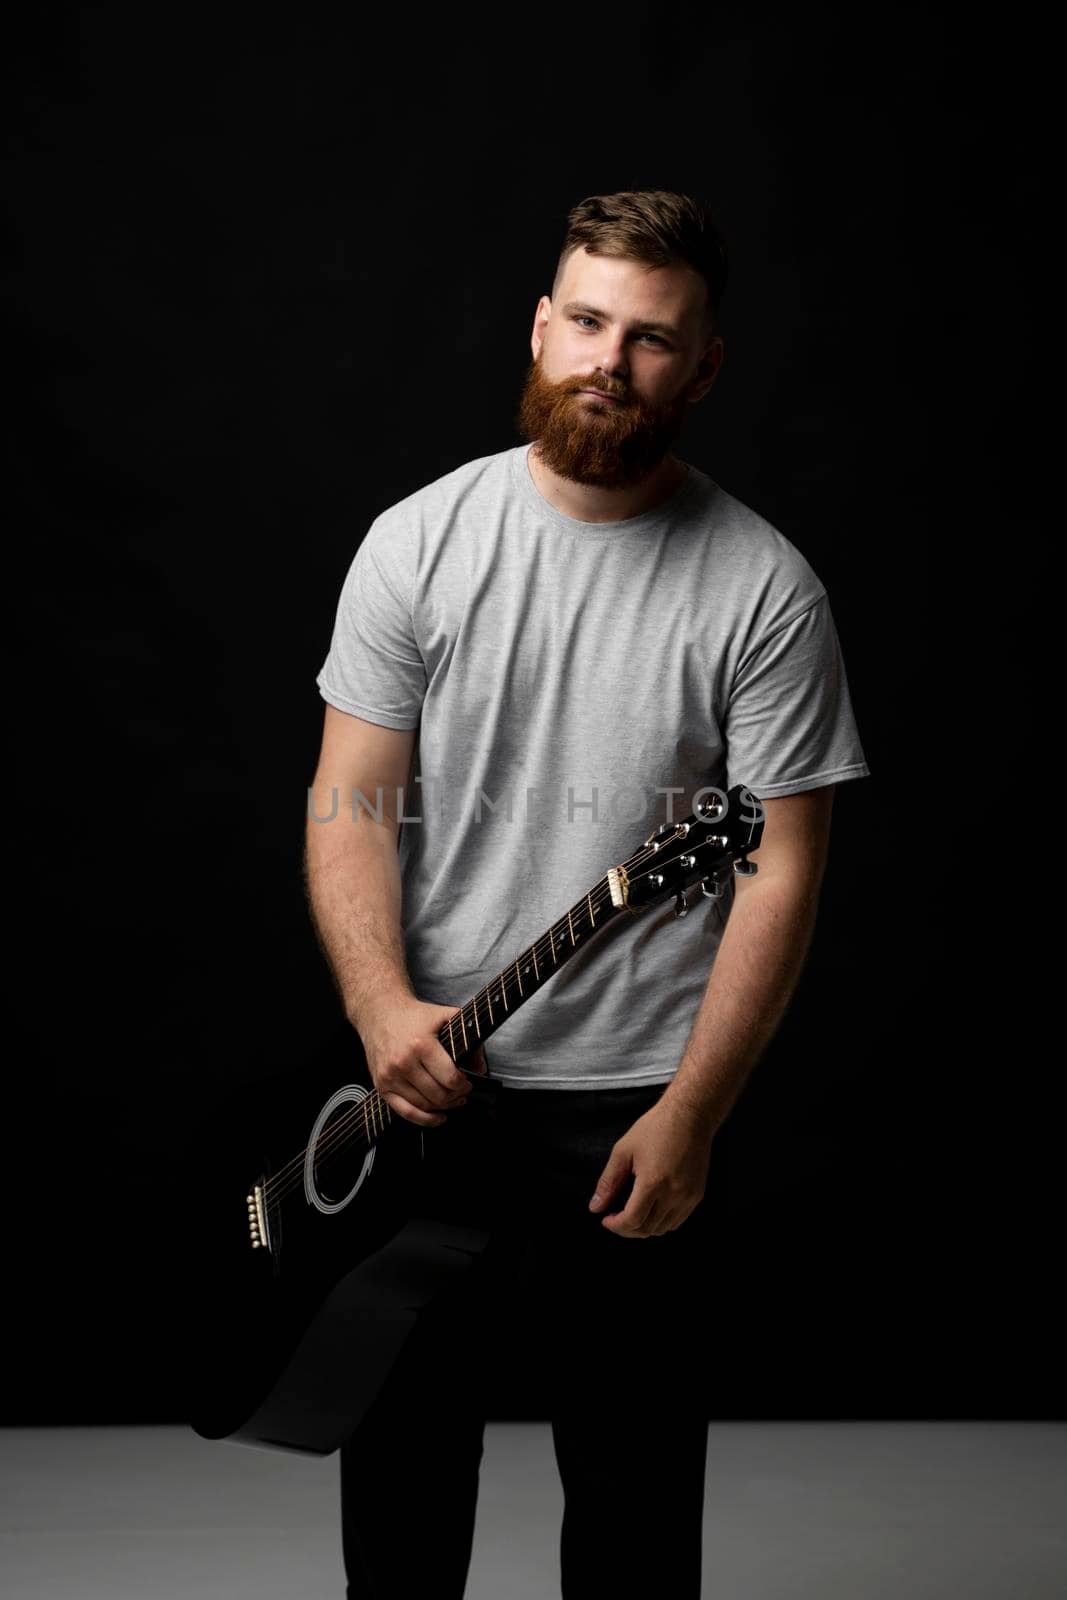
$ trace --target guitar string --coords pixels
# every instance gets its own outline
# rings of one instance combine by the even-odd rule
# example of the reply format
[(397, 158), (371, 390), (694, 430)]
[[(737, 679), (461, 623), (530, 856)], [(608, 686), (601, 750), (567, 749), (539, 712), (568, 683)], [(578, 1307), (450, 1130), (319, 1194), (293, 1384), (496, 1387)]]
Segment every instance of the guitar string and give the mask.
[[(323, 1130), (317, 1143), (316, 1161), (320, 1161), (331, 1152), (331, 1146), (350, 1142), (348, 1129), (355, 1123), (370, 1127), (367, 1121), (368, 1112), (376, 1109), (370, 1102), (377, 1098), (389, 1118), (396, 1114), (376, 1089)], [(271, 1204), (281, 1199), (302, 1182), (307, 1153), (306, 1148), (277, 1172), (263, 1187), (264, 1200)], [(560, 929), (565, 928), (568, 918), (565, 914), (529, 948), (537, 956), (546, 955), (565, 940)], [(453, 1017), (438, 1032), (438, 1037), (457, 1021), (461, 1013), (471, 1007), (477, 1016), (480, 1002), (497, 983), (495, 979), (474, 996), (465, 1006), (457, 1009)], [(599, 887), (588, 895), (596, 909), (610, 902), (610, 890)], [(368, 1137), (354, 1141), (356, 1149), (364, 1142), (369, 1146), (372, 1142)], [(510, 973), (514, 964), (503, 970)]]
[[(377, 1113), (380, 1104), (382, 1115), (391, 1120), (395, 1114), (376, 1088), (361, 1101), (352, 1104), (351, 1109), (324, 1129), (317, 1143), (316, 1162), (326, 1160), (341, 1146), (351, 1142), (350, 1129), (360, 1123), (367, 1131), (364, 1137), (354, 1139), (357, 1151), (363, 1143), (371, 1147), (369, 1113)], [(302, 1182), (307, 1153), (307, 1146), (263, 1185), (263, 1197), (266, 1203), (277, 1203)], [(569, 920), (570, 912), (556, 922), (547, 933), (542, 935), (531, 949), (536, 955), (542, 953), (542, 947), (554, 952), (555, 935)], [(438, 1032), (438, 1036), (454, 1024), (457, 1017), (471, 1005), (477, 1017), (478, 1003), (493, 986), (495, 979), (463, 1007), (458, 1009), (451, 1020)], [(624, 870), (637, 867), (659, 852), (647, 845), (633, 855), (625, 864)], [(599, 908), (610, 900), (610, 888), (604, 878), (596, 888), (594, 905)], [(595, 891), (591, 891), (585, 899), (592, 899)], [(373, 1120), (377, 1126), (378, 1118), (376, 1114)], [(388, 1124), (382, 1121), (382, 1130)], [(510, 972), (510, 965), (504, 972)]]

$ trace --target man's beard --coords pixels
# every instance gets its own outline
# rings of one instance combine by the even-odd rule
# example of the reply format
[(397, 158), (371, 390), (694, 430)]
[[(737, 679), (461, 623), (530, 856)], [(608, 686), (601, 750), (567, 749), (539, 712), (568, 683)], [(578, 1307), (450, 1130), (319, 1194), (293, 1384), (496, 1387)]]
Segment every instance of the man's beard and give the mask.
[[(684, 393), (665, 406), (653, 406), (602, 376), (567, 379), (555, 385), (545, 378), (539, 357), (528, 368), (516, 421), (521, 436), (537, 445), (538, 458), (556, 475), (574, 482), (611, 489), (636, 486), (660, 464), (681, 432), (689, 404)], [(618, 396), (621, 403), (599, 402), (579, 392), (593, 387)]]

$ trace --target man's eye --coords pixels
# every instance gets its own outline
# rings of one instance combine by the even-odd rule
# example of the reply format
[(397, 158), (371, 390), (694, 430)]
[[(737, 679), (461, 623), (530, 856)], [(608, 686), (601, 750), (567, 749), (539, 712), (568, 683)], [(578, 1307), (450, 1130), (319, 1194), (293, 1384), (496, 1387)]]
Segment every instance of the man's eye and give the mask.
[[(572, 320), (580, 324), (586, 322), (591, 322), (598, 326), (597, 320), (588, 314), (575, 314)], [(640, 337), (665, 345), (666, 341), (660, 336), (651, 332), (645, 332)]]

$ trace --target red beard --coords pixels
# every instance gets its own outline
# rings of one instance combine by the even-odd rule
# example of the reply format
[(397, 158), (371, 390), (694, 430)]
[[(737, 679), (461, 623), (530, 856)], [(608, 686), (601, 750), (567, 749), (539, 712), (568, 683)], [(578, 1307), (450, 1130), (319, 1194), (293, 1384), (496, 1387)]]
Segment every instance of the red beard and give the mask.
[[(522, 437), (537, 444), (539, 459), (554, 473), (573, 482), (610, 489), (636, 486), (658, 467), (681, 432), (688, 405), (684, 393), (666, 406), (653, 406), (602, 377), (571, 377), (555, 385), (546, 379), (538, 358), (529, 366), (515, 423)], [(583, 388), (597, 388), (619, 396), (620, 403), (600, 402), (580, 393)]]

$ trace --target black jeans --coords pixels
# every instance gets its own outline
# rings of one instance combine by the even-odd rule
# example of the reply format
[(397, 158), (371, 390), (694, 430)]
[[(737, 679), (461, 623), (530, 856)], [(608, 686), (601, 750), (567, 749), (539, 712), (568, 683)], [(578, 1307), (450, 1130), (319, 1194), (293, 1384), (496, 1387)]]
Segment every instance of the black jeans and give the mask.
[[(664, 1235), (635, 1239), (614, 1235), (587, 1205), (614, 1143), (659, 1097), (665, 1085), (603, 1090), (497, 1089), (495, 1104), (474, 1100), (423, 1134), (428, 1184), (442, 1214), (489, 1222), (490, 1243), (455, 1292), (445, 1291), (424, 1311), (372, 1406), (340, 1454), (343, 1545), (349, 1600), (425, 1595), (437, 1600), (462, 1600), (471, 1556), (485, 1418), (503, 1377), (549, 1418), (565, 1501), (560, 1544), (561, 1600), (698, 1599), (712, 1345), (706, 1320), (713, 1259), (709, 1221), (714, 1211), (712, 1174), (704, 1198), (680, 1227)], [(630, 1188), (610, 1206), (619, 1211)]]

